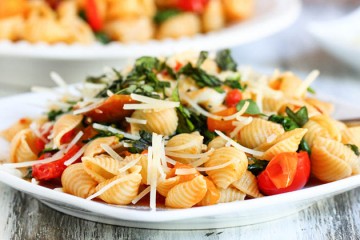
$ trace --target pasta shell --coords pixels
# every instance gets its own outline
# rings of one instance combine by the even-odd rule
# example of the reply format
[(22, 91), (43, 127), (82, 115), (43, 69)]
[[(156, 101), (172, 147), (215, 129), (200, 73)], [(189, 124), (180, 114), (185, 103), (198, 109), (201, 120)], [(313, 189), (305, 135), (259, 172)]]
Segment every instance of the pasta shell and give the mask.
[(0, 132), (0, 136), (2, 136), (7, 140), (10, 142), (14, 137), (16, 134), (22, 130), (29, 128), (29, 127), (32, 122), (33, 121), (29, 118), (22, 118), (8, 128)]
[[(147, 178), (148, 160), (147, 156), (142, 154), (132, 154), (129, 156), (125, 157), (124, 162), (129, 162), (139, 158), (140, 156), (141, 158), (137, 164), (139, 166), (141, 166), (140, 175), (141, 173), (142, 179), (142, 183), (144, 184), (148, 184), (147, 182)], [(131, 168), (130, 170), (132, 170)]]
[(319, 110), (320, 113), (328, 116), (331, 115), (334, 109), (334, 108), (333, 104), (326, 102), (320, 100), (315, 98), (306, 98), (305, 101), (310, 105)]
[(242, 192), (254, 198), (262, 197), (263, 196), (259, 191), (256, 177), (249, 171), (246, 171), (241, 177), (239, 180), (232, 183), (232, 186), (236, 188)]
[(107, 203), (112, 204), (124, 205), (128, 204), (137, 196), (140, 184), (141, 184), (141, 175), (138, 173), (134, 173), (124, 176), (122, 175), (116, 176), (101, 183), (96, 187), (96, 191), (100, 190), (104, 187), (112, 182), (122, 178), (124, 178), (124, 181), (118, 183), (113, 186), (100, 195), (99, 198)]
[(249, 148), (255, 148), (259, 146), (261, 144), (266, 143), (268, 137), (272, 136), (273, 135), (278, 136), (284, 133), (284, 131), (283, 127), (279, 124), (264, 120), (259, 118), (255, 118), (252, 122), (244, 127), (243, 127), (238, 136), (238, 139), (239, 143)]
[(265, 112), (277, 113), (280, 112), (283, 107), (286, 103), (285, 99), (282, 98), (278, 99), (271, 97), (264, 97), (262, 102), (263, 106), (264, 113)]
[(284, 72), (280, 77), (281, 81), (279, 90), (283, 92), (285, 96), (290, 97), (294, 97), (294, 89), (297, 89), (302, 83), (302, 81), (291, 72)]
[(204, 176), (201, 175), (191, 180), (180, 184), (173, 187), (168, 193), (165, 202), (165, 206), (173, 208), (189, 208), (193, 206), (199, 202), (203, 199), (207, 191), (207, 185)]
[[(169, 149), (176, 149), (176, 147), (180, 147), (185, 145), (184, 144), (192, 143), (191, 145), (181, 149), (176, 150), (172, 150), (171, 152), (185, 154), (197, 154), (201, 153), (203, 140), (204, 137), (198, 134), (191, 134), (186, 133), (182, 134), (179, 134), (171, 138), (168, 142), (166, 146)], [(172, 156), (173, 159), (182, 163), (187, 164), (191, 163), (193, 159)]]
[(352, 151), (351, 149), (341, 143), (334, 140), (320, 137), (315, 139), (312, 149), (311, 160), (311, 169), (314, 176), (323, 181), (328, 182), (334, 181), (348, 177), (353, 173), (354, 174), (359, 173), (359, 161), (356, 155)]
[(169, 178), (162, 181), (159, 181), (157, 185), (157, 189), (158, 193), (165, 197), (167, 197), (168, 193), (172, 188), (180, 183), (180, 176), (174, 176), (176, 177)]
[(165, 109), (158, 111), (151, 111), (137, 110), (132, 114), (132, 118), (143, 119), (148, 122), (145, 124), (137, 124), (131, 123), (132, 132), (134, 128), (135, 129), (145, 130), (149, 132), (154, 132), (158, 134), (167, 136), (171, 135), (175, 132), (178, 125), (178, 119), (177, 114), (175, 108), (168, 108), (170, 109)]
[(66, 168), (61, 177), (61, 181), (64, 192), (83, 198), (86, 198), (95, 192), (95, 187), (97, 186), (98, 182), (94, 180), (91, 176), (87, 174), (82, 163), (75, 163), (77, 164), (73, 164)]
[(220, 197), (218, 203), (224, 203), (238, 201), (242, 201), (245, 199), (246, 195), (246, 194), (235, 188), (231, 187), (224, 189), (220, 189)]
[(119, 143), (119, 139), (118, 138), (114, 136), (109, 136), (111, 137), (105, 137), (97, 138), (89, 143), (85, 150), (84, 155), (86, 157), (93, 157), (100, 154), (105, 153), (105, 151), (101, 146), (101, 144), (103, 144), (113, 147)]
[(329, 117), (324, 115), (318, 115), (320, 116), (315, 116), (310, 118), (310, 119), (303, 127), (307, 129), (308, 129), (308, 131), (304, 138), (306, 140), (310, 147), (313, 146), (313, 141), (318, 137), (330, 138), (340, 142), (341, 138), (341, 131), (337, 128), (338, 124), (333, 120)]
[(240, 179), (242, 175), (246, 170), (248, 165), (248, 161), (245, 153), (239, 150), (232, 147), (224, 147), (217, 149), (209, 156), (209, 160), (205, 163), (205, 167), (211, 167), (216, 166), (227, 163), (230, 161), (234, 162), (224, 168), (208, 171), (206, 172), (210, 177), (213, 181), (217, 187), (225, 189), (232, 183)]
[(360, 148), (360, 127), (353, 127), (349, 128), (345, 128), (342, 132), (342, 143), (347, 144), (354, 144)]
[(107, 155), (97, 155), (99, 156), (91, 157), (82, 157), (82, 161), (84, 166), (85, 171), (96, 181), (100, 183), (112, 178), (119, 174), (118, 170), (122, 167), (121, 162)]
[(54, 136), (54, 144), (58, 147), (60, 147), (62, 138), (65, 134), (74, 129), (79, 125), (80, 125), (83, 118), (83, 117), (84, 116), (80, 115), (64, 114), (66, 115), (63, 115), (55, 122), (53, 130)]
[(223, 147), (225, 147), (227, 141), (221, 137), (219, 136), (218, 136), (213, 139), (213, 140), (209, 142), (208, 147), (207, 149), (210, 150), (211, 148), (216, 149)]
[(204, 197), (197, 205), (202, 206), (207, 206), (212, 205), (218, 203), (218, 202), (220, 198), (220, 191), (215, 185), (209, 178), (205, 177), (206, 182), (207, 186), (207, 191)]
[(39, 157), (37, 157), (37, 152), (35, 152), (34, 147), (35, 136), (34, 135), (30, 129), (24, 129), (17, 133), (14, 137), (11, 142), (10, 149), (10, 161), (15, 163), (18, 162), (23, 162), (28, 161), (35, 160)]
[(286, 132), (270, 143), (266, 143), (261, 145), (256, 149), (260, 151), (265, 151), (263, 155), (259, 158), (270, 161), (272, 158), (280, 153), (285, 152), (296, 152), (301, 141), (303, 137), (306, 133), (307, 129), (300, 128), (296, 128), (296, 129)]

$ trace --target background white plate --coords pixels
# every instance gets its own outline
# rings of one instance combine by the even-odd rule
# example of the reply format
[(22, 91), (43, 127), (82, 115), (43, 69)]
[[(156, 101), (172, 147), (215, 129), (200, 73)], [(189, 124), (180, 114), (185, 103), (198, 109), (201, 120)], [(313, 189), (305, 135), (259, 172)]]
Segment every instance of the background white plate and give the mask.
[(256, 7), (254, 16), (246, 21), (224, 28), (219, 31), (213, 32), (206, 34), (200, 34), (190, 38), (182, 38), (178, 40), (170, 39), (160, 41), (154, 40), (143, 43), (136, 43), (126, 44), (114, 42), (108, 45), (94, 44), (88, 46), (84, 46), (77, 44), (70, 45), (62, 44), (49, 45), (45, 43), (31, 44), (25, 41), (14, 43), (7, 41), (0, 42), (0, 55), (9, 56), (17, 56), (37, 58), (77, 60), (86, 60), (94, 58), (99, 59), (115, 59), (133, 57), (145, 55), (168, 55), (190, 49), (196, 49), (211, 50), (230, 47), (236, 45), (242, 44), (259, 39), (279, 31), (290, 25), (298, 16), (300, 12), (301, 5), (299, 0), (256, 0)]
[[(146, 207), (123, 207), (105, 204), (86, 200), (67, 194), (59, 192), (33, 184), (8, 173), (4, 169), (0, 169), (0, 181), (14, 188), (29, 194), (38, 199), (45, 204), (57, 210), (77, 217), (99, 222), (117, 225), (144, 228), (169, 229), (204, 229), (228, 227), (252, 224), (267, 221), (289, 215), (309, 206), (317, 200), (332, 196), (351, 189), (360, 186), (360, 175), (354, 176), (338, 181), (311, 187), (298, 191), (267, 197), (237, 202), (228, 203), (211, 206), (179, 210), (160, 209), (155, 212), (151, 211)], [(6, 128), (20, 117), (29, 116), (36, 116), (43, 111), (46, 100), (55, 98), (54, 94), (40, 93), (29, 93), (2, 99), (0, 99), (0, 111), (2, 114), (2, 118), (0, 122), (0, 129)], [(334, 102), (336, 108), (341, 110), (335, 113), (336, 118), (354, 118), (359, 116), (360, 108), (339, 102)], [(0, 148), (0, 153), (8, 152), (8, 149)], [(346, 112), (346, 116), (342, 115)]]

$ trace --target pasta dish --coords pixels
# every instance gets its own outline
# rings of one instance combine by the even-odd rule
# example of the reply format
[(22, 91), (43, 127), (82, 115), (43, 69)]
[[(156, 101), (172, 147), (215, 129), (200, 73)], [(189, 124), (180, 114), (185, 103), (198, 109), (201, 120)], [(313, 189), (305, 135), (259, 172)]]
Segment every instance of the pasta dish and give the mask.
[[(49, 110), (37, 119), (23, 118), (0, 133), (11, 143), (9, 161), (1, 166), (19, 171), (24, 179), (43, 186), (82, 198), (117, 205), (147, 205), (153, 210), (160, 207), (173, 208), (186, 208), (238, 201), (299, 190), (308, 184), (310, 176), (322, 182), (336, 181), (360, 173), (359, 143), (360, 127), (350, 127), (330, 117), (333, 106), (314, 97), (315, 93), (310, 86), (320, 73), (315, 69), (303, 80), (291, 72), (274, 71), (272, 75), (263, 75), (248, 68), (238, 67), (227, 49), (213, 54), (206, 52), (188, 52), (166, 58), (145, 56), (137, 59), (133, 65), (120, 71), (112, 68), (106, 68), (103, 75), (88, 77), (83, 84), (72, 91), (56, 72), (50, 75), (61, 86), (62, 94), (58, 101), (49, 102)], [(38, 87), (33, 90), (45, 90)]]

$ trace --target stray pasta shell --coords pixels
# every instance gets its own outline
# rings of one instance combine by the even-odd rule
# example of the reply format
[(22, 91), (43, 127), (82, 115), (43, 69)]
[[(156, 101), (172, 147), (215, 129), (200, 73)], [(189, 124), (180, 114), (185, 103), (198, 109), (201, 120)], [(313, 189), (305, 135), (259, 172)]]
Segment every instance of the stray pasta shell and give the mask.
[(137, 110), (133, 113), (131, 117), (133, 118), (147, 120), (146, 124), (136, 124), (132, 123), (131, 125), (132, 131), (136, 129), (137, 130), (145, 130), (149, 132), (153, 132), (158, 134), (167, 136), (171, 135), (175, 132), (178, 125), (178, 119), (177, 114), (175, 108), (169, 108), (167, 109), (163, 109), (158, 111), (152, 110)]
[(93, 157), (100, 154), (105, 153), (105, 150), (100, 146), (103, 144), (110, 146), (111, 148), (119, 143), (119, 139), (118, 138), (114, 136), (109, 136), (111, 137), (105, 137), (97, 138), (89, 143), (85, 150), (84, 155), (84, 156), (89, 157)]
[(216, 149), (220, 148), (225, 147), (225, 146), (227, 142), (225, 139), (219, 136), (216, 137), (212, 140), (210, 141), (208, 145), (207, 150), (210, 150), (211, 148)]
[(83, 118), (83, 117), (84, 116), (80, 115), (64, 114), (66, 115), (63, 115), (55, 122), (53, 130), (54, 136), (54, 144), (59, 148), (62, 144), (61, 140), (64, 135), (74, 129), (79, 125), (80, 125)]
[(233, 163), (223, 168), (209, 171), (206, 172), (210, 177), (213, 181), (217, 187), (225, 189), (232, 183), (238, 180), (243, 175), (247, 168), (248, 164), (248, 160), (244, 152), (241, 151), (232, 147), (223, 147), (218, 149), (217, 149), (209, 156), (209, 160), (205, 163), (205, 167), (211, 167), (220, 165), (228, 162), (233, 160)]
[(230, 187), (226, 189), (220, 189), (220, 197), (218, 203), (224, 203), (238, 201), (242, 201), (245, 199), (246, 195), (246, 194), (235, 188), (231, 187)]
[[(204, 137), (198, 134), (194, 134), (182, 133), (184, 134), (179, 134), (171, 138), (168, 142), (166, 146), (168, 148), (172, 148), (180, 146), (188, 143), (192, 143), (191, 146), (187, 146), (186, 148), (177, 150), (171, 152), (175, 153), (186, 154), (200, 154), (202, 150), (202, 145)], [(193, 159), (184, 158), (180, 157), (176, 157), (172, 156), (173, 159), (182, 163), (187, 164), (192, 163)]]
[(189, 181), (181, 183), (173, 187), (168, 193), (165, 202), (165, 206), (173, 208), (189, 208), (193, 206), (199, 202), (203, 199), (207, 191), (207, 185), (204, 176), (200, 175)]
[(259, 191), (256, 177), (249, 171), (246, 171), (241, 177), (239, 180), (232, 183), (232, 186), (236, 188), (242, 192), (254, 198), (262, 197), (263, 196)]
[(312, 148), (311, 161), (311, 170), (313, 175), (321, 181), (330, 182), (342, 179), (348, 177), (352, 174), (356, 174), (359, 173), (359, 161), (356, 155), (352, 151), (352, 150), (343, 144), (332, 139), (329, 139), (320, 137), (315, 140)]
[(311, 148), (313, 145), (314, 140), (318, 137), (330, 138), (335, 140), (337, 141), (341, 141), (341, 132), (338, 128), (338, 125), (335, 120), (334, 120), (327, 116), (323, 115), (318, 115), (320, 116), (315, 116), (310, 118), (310, 119), (303, 127), (307, 129), (308, 129), (308, 131), (304, 138)]
[(124, 205), (128, 204), (137, 196), (140, 184), (141, 184), (141, 175), (138, 173), (133, 173), (128, 175), (122, 175), (116, 176), (101, 183), (96, 187), (96, 192), (97, 192), (110, 183), (124, 177), (128, 178), (126, 181), (120, 182), (111, 187), (98, 197), (107, 203), (112, 204)]
[(268, 137), (272, 135), (278, 136), (284, 133), (284, 131), (283, 127), (279, 124), (264, 120), (259, 118), (255, 118), (252, 122), (244, 127), (243, 127), (238, 136), (238, 140), (240, 144), (246, 147), (251, 148), (255, 148), (264, 143), (266, 143)]
[(263, 152), (264, 150), (264, 154), (259, 158), (270, 161), (272, 158), (280, 153), (285, 152), (296, 152), (301, 141), (303, 137), (306, 133), (308, 129), (300, 128), (296, 128), (281, 135), (276, 139), (270, 143), (265, 143), (261, 145), (256, 149)]
[(0, 136), (2, 136), (7, 140), (10, 142), (14, 137), (16, 134), (22, 130), (29, 128), (29, 127), (32, 122), (33, 121), (29, 118), (22, 118), (8, 128), (0, 132)]
[(38, 159), (37, 153), (34, 150), (34, 145), (35, 137), (31, 130), (29, 129), (24, 129), (17, 133), (14, 137), (11, 142), (10, 149), (10, 161), (15, 163), (18, 162), (24, 162)]
[(307, 98), (305, 99), (306, 103), (307, 103), (317, 109), (320, 113), (328, 116), (331, 115), (334, 110), (334, 105), (328, 102), (322, 101), (318, 99), (314, 98)]
[(355, 144), (359, 149), (360, 147), (360, 127), (351, 127), (349, 128), (345, 128), (342, 132), (342, 143), (347, 144)]
[(180, 183), (180, 176), (176, 176), (164, 180), (160, 180), (157, 185), (157, 189), (158, 193), (165, 197), (167, 197), (168, 193), (172, 188)]
[(276, 99), (278, 98), (268, 97), (264, 97), (262, 102), (263, 106), (263, 108), (264, 112), (268, 112), (277, 113), (281, 112), (283, 108), (286, 104), (286, 100), (284, 98)]
[(207, 186), (207, 191), (204, 197), (197, 205), (202, 206), (207, 206), (217, 204), (220, 198), (220, 191), (211, 180), (207, 177), (205, 177), (206, 182)]
[(100, 183), (108, 179), (110, 179), (119, 174), (118, 170), (122, 167), (121, 162), (107, 155), (97, 155), (99, 156), (91, 157), (82, 157), (82, 163), (83, 161), (85, 171), (95, 180)]
[(64, 193), (65, 192), (82, 198), (86, 198), (95, 192), (95, 187), (97, 186), (98, 182), (94, 180), (91, 176), (87, 174), (82, 163), (76, 163), (66, 168), (61, 177), (61, 181)]

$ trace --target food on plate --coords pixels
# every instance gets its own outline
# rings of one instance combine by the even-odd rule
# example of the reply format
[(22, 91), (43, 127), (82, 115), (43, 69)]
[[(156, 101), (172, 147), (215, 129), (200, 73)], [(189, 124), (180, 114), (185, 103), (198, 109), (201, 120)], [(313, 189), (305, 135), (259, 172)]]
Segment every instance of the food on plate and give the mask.
[[(332, 105), (307, 95), (315, 91), (309, 86), (319, 74), (315, 69), (303, 80), (291, 72), (275, 72), (270, 75), (260, 74), (248, 68), (238, 67), (227, 49), (214, 54), (188, 52), (165, 58), (145, 56), (137, 59), (132, 67), (121, 70), (107, 68), (102, 76), (88, 77), (80, 87), (74, 89), (62, 88), (59, 100), (50, 103), (47, 113), (37, 119), (23, 118), (1, 132), (2, 136), (11, 142), (10, 161), (1, 167), (16, 169), (22, 172), (23, 178), (42, 185), (54, 184), (66, 193), (90, 200), (95, 200), (110, 204), (123, 205), (133, 204), (148, 205), (154, 210), (158, 207), (185, 208), (237, 201), (299, 190), (308, 184), (311, 177), (324, 182), (335, 181), (360, 173), (359, 152), (359, 127), (350, 127), (330, 117)], [(55, 81), (64, 87), (64, 81), (57, 74), (51, 73)]]
[(0, 5), (0, 39), (14, 41), (25, 40), (32, 43), (43, 42), (51, 44), (63, 42), (69, 44), (75, 43), (88, 44), (98, 41), (105, 44), (111, 41), (127, 42), (144, 42), (155, 38), (159, 39), (189, 37), (198, 34), (219, 30), (234, 23), (248, 19), (252, 16), (254, 9), (254, 0), (175, 0), (169, 1), (147, 0), (29, 0), (1, 0)]

